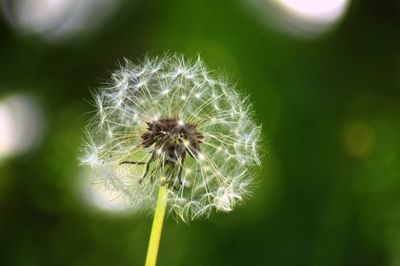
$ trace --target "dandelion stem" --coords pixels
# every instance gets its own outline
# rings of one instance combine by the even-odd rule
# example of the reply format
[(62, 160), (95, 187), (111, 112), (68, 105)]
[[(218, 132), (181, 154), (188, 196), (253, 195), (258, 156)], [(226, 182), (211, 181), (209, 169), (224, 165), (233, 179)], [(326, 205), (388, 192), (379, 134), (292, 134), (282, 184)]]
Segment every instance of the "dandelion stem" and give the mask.
[(162, 230), (163, 224), (167, 203), (168, 193), (168, 189), (167, 185), (160, 185), (154, 216), (150, 237), (145, 265), (146, 266), (155, 266), (156, 264), (159, 247)]

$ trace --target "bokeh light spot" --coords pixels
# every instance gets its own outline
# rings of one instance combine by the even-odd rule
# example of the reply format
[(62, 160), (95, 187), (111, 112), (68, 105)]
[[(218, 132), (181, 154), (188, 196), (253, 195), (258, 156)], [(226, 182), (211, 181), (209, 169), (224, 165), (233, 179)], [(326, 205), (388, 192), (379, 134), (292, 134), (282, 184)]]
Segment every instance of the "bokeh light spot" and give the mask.
[(311, 20), (317, 23), (334, 21), (342, 15), (347, 5), (348, 0), (326, 0), (322, 1), (314, 0), (281, 0), (277, 2), (289, 12), (295, 15), (303, 18), (307, 20)]
[(374, 129), (367, 124), (362, 122), (354, 122), (345, 126), (343, 133), (343, 142), (346, 153), (355, 158), (363, 158), (369, 155), (374, 148), (375, 140), (375, 133)]
[(28, 96), (20, 94), (16, 94), (7, 97), (0, 101), (0, 160), (12, 156), (20, 154), (27, 151), (38, 143), (43, 131), (43, 120), (42, 113), (38, 104), (35, 100)]
[(118, 214), (123, 214), (127, 213), (128, 209), (127, 205), (123, 197), (120, 192), (117, 192), (109, 189), (103, 184), (94, 184), (90, 182), (83, 182), (82, 187), (83, 196), (89, 205), (99, 210), (104, 211), (111, 213)]
[(84, 31), (90, 30), (100, 25), (115, 9), (120, 1), (118, 0), (113, 1), (101, 0), (87, 0), (83, 1), (77, 0), (0, 0), (3, 11), (9, 23), (18, 31), (25, 34), (36, 34), (41, 36), (48, 40), (64, 40), (68, 38)]
[(277, 29), (295, 36), (308, 38), (317, 36), (321, 33), (325, 32), (332, 28), (342, 17), (350, 4), (350, 0), (326, 0), (322, 1), (318, 0), (251, 0), (256, 6), (257, 10), (261, 11), (261, 15), (267, 23)]

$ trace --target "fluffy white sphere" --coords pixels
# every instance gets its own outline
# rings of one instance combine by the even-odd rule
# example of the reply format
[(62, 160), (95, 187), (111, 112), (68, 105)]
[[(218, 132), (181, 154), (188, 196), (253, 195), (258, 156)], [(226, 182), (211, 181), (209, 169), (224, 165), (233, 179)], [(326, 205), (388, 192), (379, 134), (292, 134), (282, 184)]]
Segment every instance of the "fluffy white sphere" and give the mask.
[(158, 188), (164, 182), (169, 182), (168, 210), (184, 220), (210, 214), (211, 210), (229, 211), (248, 194), (253, 177), (251, 171), (252, 166), (260, 164), (259, 153), (260, 126), (254, 123), (252, 107), (232, 86), (221, 79), (216, 79), (206, 68), (200, 59), (189, 61), (178, 55), (168, 55), (160, 58), (147, 58), (137, 65), (128, 61), (117, 71), (113, 74), (111, 83), (94, 94), (96, 109), (96, 114), (89, 124), (87, 130), (87, 139), (81, 161), (91, 169), (95, 182), (104, 183), (108, 188), (119, 192), (128, 206), (138, 210), (154, 210)]

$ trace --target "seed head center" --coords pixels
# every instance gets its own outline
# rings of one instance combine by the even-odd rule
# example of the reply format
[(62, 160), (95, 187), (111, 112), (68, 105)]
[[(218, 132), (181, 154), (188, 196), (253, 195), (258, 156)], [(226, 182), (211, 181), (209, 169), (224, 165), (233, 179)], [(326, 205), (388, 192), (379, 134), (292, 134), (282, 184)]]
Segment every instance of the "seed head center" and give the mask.
[(166, 117), (162, 117), (147, 123), (147, 131), (141, 135), (142, 142), (144, 147), (150, 147), (154, 144), (154, 149), (161, 151), (164, 157), (164, 162), (175, 165), (179, 161), (183, 161), (187, 153), (192, 157), (196, 159), (200, 152), (200, 144), (202, 143), (203, 135), (197, 129), (197, 125), (193, 123), (187, 123), (176, 118)]

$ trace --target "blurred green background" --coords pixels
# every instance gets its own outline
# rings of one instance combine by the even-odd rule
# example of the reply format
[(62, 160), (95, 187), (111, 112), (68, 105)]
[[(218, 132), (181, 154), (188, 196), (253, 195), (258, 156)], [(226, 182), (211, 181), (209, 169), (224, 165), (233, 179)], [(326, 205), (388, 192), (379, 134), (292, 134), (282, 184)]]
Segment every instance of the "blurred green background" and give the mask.
[(159, 256), (160, 265), (400, 265), (400, 1), (349, 1), (346, 8), (330, 26), (289, 19), (293, 14), (264, 0), (200, 1), (115, 1), (112, 6), (91, 7), (86, 0), (86, 11), (81, 13), (62, 2), (74, 3), (80, 1), (2, 0), (0, 27), (0, 265), (143, 265), (151, 223), (151, 217), (131, 215), (120, 211), (120, 206), (108, 202), (101, 193), (96, 196), (85, 187), (78, 159), (84, 127), (92, 111), (90, 90), (105, 82), (124, 57), (135, 61), (146, 55), (160, 55), (166, 51), (183, 53), (190, 58), (200, 54), (210, 68), (224, 74), (252, 96), (258, 119), (262, 123), (265, 152), (258, 185), (251, 199), (231, 213), (217, 213), (207, 220), (198, 220), (186, 225), (167, 218)]

